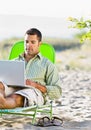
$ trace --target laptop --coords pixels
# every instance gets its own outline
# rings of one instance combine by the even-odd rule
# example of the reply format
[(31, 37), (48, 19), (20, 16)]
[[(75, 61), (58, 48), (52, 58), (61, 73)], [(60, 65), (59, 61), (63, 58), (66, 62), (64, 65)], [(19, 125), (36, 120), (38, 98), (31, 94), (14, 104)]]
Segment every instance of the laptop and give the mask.
[(11, 60), (13, 61), (9, 60), (0, 60), (0, 81), (2, 81), (8, 85), (9, 86), (15, 87), (13, 86), (18, 87), (25, 87), (25, 73), (24, 75), (25, 71), (25, 62), (23, 61), (15, 61)]

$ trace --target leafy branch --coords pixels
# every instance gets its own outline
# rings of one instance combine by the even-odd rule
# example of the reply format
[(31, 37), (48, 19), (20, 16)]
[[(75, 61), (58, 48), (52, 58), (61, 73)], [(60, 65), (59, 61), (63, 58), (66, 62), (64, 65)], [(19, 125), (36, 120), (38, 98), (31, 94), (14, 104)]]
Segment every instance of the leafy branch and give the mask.
[(81, 30), (85, 29), (86, 31), (81, 37), (80, 41), (81, 43), (86, 40), (91, 40), (91, 20), (84, 20), (82, 16), (80, 19), (79, 19), (71, 17), (69, 17), (68, 20), (74, 23), (73, 24), (73, 25), (68, 28), (76, 28)]

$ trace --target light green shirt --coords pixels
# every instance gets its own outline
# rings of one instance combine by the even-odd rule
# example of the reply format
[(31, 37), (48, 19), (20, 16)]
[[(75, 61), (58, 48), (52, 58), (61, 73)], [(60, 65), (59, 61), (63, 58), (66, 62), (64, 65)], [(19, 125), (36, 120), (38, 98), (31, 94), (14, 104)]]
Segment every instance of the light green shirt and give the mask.
[(42, 85), (43, 85), (47, 88), (47, 92), (46, 94), (49, 98), (49, 99), (53, 100), (54, 99), (60, 98), (62, 92), (61, 89), (60, 84), (61, 86), (60, 80), (57, 69), (53, 63), (46, 58), (44, 57), (39, 53), (39, 54), (32, 59), (27, 63), (24, 58), (24, 57), (21, 56), (17, 59), (20, 60), (24, 60), (25, 62), (25, 69), (26, 79), (31, 79), (31, 80), (41, 84)]

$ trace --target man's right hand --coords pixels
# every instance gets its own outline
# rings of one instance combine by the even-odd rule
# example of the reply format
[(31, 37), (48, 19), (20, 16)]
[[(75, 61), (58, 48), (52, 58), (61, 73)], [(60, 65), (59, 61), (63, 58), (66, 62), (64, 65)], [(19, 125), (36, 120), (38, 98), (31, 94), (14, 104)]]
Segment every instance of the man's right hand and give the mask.
[(30, 80), (31, 79), (26, 79), (26, 85), (29, 85), (38, 89), (43, 93), (45, 93), (47, 91), (46, 87), (40, 84)]

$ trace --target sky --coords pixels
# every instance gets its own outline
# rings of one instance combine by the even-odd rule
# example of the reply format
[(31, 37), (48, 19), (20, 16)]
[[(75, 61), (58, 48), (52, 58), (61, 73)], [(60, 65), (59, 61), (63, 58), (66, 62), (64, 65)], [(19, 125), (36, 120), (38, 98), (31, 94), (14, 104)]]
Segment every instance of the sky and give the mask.
[[(78, 17), (76, 18), (83, 17), (90, 18), (91, 16), (91, 0), (0, 0), (0, 40), (3, 36), (3, 38), (7, 36), (8, 37), (16, 35), (16, 36), (18, 35), (22, 36), (25, 30), (26, 30), (25, 26), (29, 27), (30, 25), (34, 27), (37, 27), (42, 30), (43, 34), (50, 36), (53, 36), (60, 37), (60, 35), (64, 37), (69, 37), (72, 35), (70, 34), (76, 31), (69, 29), (68, 28), (68, 23), (67, 18), (71, 16), (72, 17)], [(8, 15), (15, 16), (15, 15), (20, 16), (20, 15), (27, 16), (23, 18), (21, 17), (17, 17), (18, 20), (15, 19), (17, 18), (12, 17), (8, 17)], [(6, 17), (2, 17), (3, 14)], [(37, 19), (33, 18), (36, 17)], [(70, 25), (72, 24), (70, 23), (69, 23)], [(42, 19), (43, 18), (45, 19)]]
[(82, 16), (87, 16), (91, 14), (91, 0), (0, 0), (0, 14), (20, 14), (24, 15), (39, 16), (56, 17), (66, 17), (71, 16), (75, 17)]

